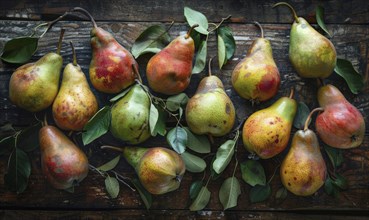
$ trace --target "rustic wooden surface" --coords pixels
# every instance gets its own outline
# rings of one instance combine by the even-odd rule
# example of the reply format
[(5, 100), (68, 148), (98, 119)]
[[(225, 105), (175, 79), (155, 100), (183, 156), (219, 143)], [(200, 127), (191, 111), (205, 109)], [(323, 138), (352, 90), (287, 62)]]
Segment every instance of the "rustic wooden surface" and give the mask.
[[(12, 38), (29, 34), (32, 28), (42, 22), (53, 19), (71, 7), (80, 6), (89, 10), (96, 19), (99, 26), (113, 33), (119, 42), (127, 48), (131, 47), (134, 41), (145, 28), (154, 24), (168, 25), (172, 20), (176, 22), (169, 32), (173, 38), (188, 29), (183, 16), (183, 7), (188, 6), (205, 14), (211, 22), (219, 22), (223, 16), (232, 15), (231, 21), (226, 24), (233, 30), (237, 47), (235, 55), (220, 72), (213, 64), (213, 72), (221, 78), (237, 109), (238, 122), (256, 110), (267, 106), (280, 97), (288, 94), (290, 87), (296, 88), (296, 100), (305, 102), (312, 108), (318, 105), (315, 97), (318, 86), (315, 80), (299, 78), (289, 62), (288, 55), (289, 34), (292, 17), (286, 8), (272, 9), (273, 1), (169, 1), (165, 0), (159, 1), (79, 1), (75, 2), (39, 1), (14, 0), (8, 2), (0, 1), (0, 50), (6, 41)], [(104, 178), (91, 171), (87, 178), (71, 193), (53, 189), (45, 180), (41, 172), (39, 154), (37, 150), (29, 154), (32, 159), (32, 172), (28, 187), (24, 193), (17, 195), (7, 190), (4, 185), (3, 178), (7, 164), (7, 156), (0, 157), (0, 209), (0, 219), (47, 219), (51, 218), (74, 219), (163, 218), (195, 219), (222, 218), (236, 219), (241, 218), (252, 219), (256, 218), (271, 219), (294, 219), (298, 218), (317, 219), (323, 215), (328, 219), (345, 219), (348, 215), (352, 219), (364, 219), (369, 212), (369, 139), (367, 130), (364, 141), (360, 148), (344, 151), (344, 164), (337, 170), (349, 179), (349, 187), (337, 198), (327, 195), (322, 188), (311, 197), (298, 197), (289, 193), (284, 201), (275, 200), (275, 193), (281, 185), (278, 173), (271, 182), (273, 194), (266, 202), (251, 204), (248, 198), (249, 186), (241, 181), (241, 195), (238, 200), (238, 206), (224, 212), (218, 198), (218, 190), (224, 179), (231, 175), (235, 163), (230, 164), (222, 177), (209, 183), (209, 188), (212, 193), (210, 202), (203, 212), (189, 212), (189, 186), (193, 181), (201, 179), (203, 174), (186, 173), (179, 190), (163, 195), (153, 197), (152, 209), (147, 211), (138, 194), (122, 185), (118, 198), (110, 199), (104, 187)], [(330, 77), (325, 81), (339, 86), (346, 98), (362, 112), (367, 122), (369, 113), (369, 93), (367, 81), (369, 72), (369, 2), (364, 0), (350, 1), (331, 1), (291, 1), (299, 15), (308, 18), (310, 22), (315, 22), (315, 7), (320, 4), (325, 8), (327, 25), (332, 35), (331, 39), (336, 48), (339, 57), (350, 60), (358, 71), (364, 76), (366, 84), (364, 91), (357, 95), (351, 93), (343, 80), (337, 74)], [(259, 31), (252, 23), (255, 19), (264, 26), (265, 37), (271, 41), (275, 60), (281, 74), (282, 85), (275, 99), (254, 106), (239, 97), (231, 87), (230, 78), (233, 68), (244, 56), (253, 39), (259, 36)], [(38, 50), (32, 58), (33, 62), (49, 51), (55, 50), (60, 28), (64, 27), (66, 32), (61, 53), (65, 64), (71, 61), (71, 50), (67, 42), (72, 41), (75, 45), (79, 62), (86, 74), (91, 56), (89, 41), (90, 22), (84, 21), (77, 17), (67, 17), (64, 21), (57, 24), (41, 39)], [(17, 127), (23, 127), (35, 122), (34, 115), (15, 107), (8, 99), (8, 80), (17, 66), (0, 62), (0, 126), (9, 123)], [(80, 145), (88, 155), (91, 164), (97, 166), (113, 158), (116, 154), (112, 152), (100, 151), (98, 147), (102, 144), (124, 144), (107, 135), (87, 146)], [(274, 158), (262, 161), (269, 179), (286, 152)], [(133, 169), (122, 159), (115, 170), (128, 177), (135, 177)], [(205, 72), (192, 77), (190, 86), (186, 91), (187, 95), (192, 96), (201, 78), (205, 76)], [(155, 137), (141, 145), (145, 146), (168, 146), (164, 138)], [(208, 54), (216, 56), (216, 38), (211, 35), (208, 45)], [(147, 55), (138, 59), (141, 74), (143, 77), (147, 61), (151, 57)], [(246, 160), (248, 154), (240, 143), (238, 147), (238, 161)], [(111, 96), (99, 93), (94, 90), (99, 99), (100, 107), (104, 105)], [(226, 137), (216, 139), (212, 149), (213, 153)], [(48, 110), (37, 115), (42, 116)], [(241, 180), (238, 168), (237, 176)]]

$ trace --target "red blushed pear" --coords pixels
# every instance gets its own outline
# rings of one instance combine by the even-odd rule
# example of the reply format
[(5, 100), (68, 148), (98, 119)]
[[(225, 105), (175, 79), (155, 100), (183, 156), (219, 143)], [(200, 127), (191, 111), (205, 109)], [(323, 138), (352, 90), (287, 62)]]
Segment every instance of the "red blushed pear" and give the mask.
[(81, 12), (88, 16), (93, 23), (93, 27), (91, 31), (91, 37), (92, 57), (89, 72), (91, 83), (97, 90), (106, 93), (118, 93), (132, 84), (136, 78), (136, 74), (138, 74), (138, 65), (132, 54), (116, 41), (112, 34), (97, 26), (92, 16), (84, 9), (77, 7), (72, 10)]
[(145, 189), (149, 192), (153, 194), (163, 194), (168, 192), (173, 191), (179, 188), (182, 178), (185, 172), (185, 165), (181, 157), (177, 153), (172, 150), (162, 147), (145, 148), (139, 147), (125, 147), (121, 148), (110, 146), (101, 146), (102, 149), (106, 148), (116, 150), (122, 152), (124, 157), (127, 161), (135, 170), (139, 178), (141, 183)]
[(275, 96), (278, 91), (280, 84), (280, 75), (277, 67), (274, 61), (270, 41), (264, 38), (263, 30), (261, 26), (258, 22), (254, 22), (261, 29), (261, 37), (254, 40), (247, 53), (245, 58), (238, 63), (232, 73), (232, 84), (237, 93), (243, 98), (254, 101), (265, 101)]
[(189, 86), (192, 71), (192, 67), (195, 50), (194, 40), (191, 38), (190, 34), (193, 29), (199, 25), (193, 25), (190, 29), (187, 34), (179, 36), (176, 38), (162, 50), (153, 56), (149, 61), (147, 65), (146, 71), (146, 75), (148, 80), (149, 86), (153, 91), (164, 94), (168, 95), (172, 95), (177, 94), (185, 90)]
[(319, 88), (317, 97), (320, 105), (324, 110), (321, 114), (318, 115), (315, 126), (318, 134), (324, 143), (332, 147), (344, 149), (358, 147), (363, 141), (365, 133), (365, 122), (363, 116), (357, 108), (347, 101), (343, 94), (333, 85), (328, 84)]

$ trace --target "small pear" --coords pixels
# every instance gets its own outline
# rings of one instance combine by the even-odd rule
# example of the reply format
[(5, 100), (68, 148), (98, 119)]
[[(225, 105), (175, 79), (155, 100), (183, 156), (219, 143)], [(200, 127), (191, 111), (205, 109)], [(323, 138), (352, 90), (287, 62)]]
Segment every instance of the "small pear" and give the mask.
[(238, 63), (232, 73), (232, 84), (237, 93), (243, 98), (255, 101), (265, 101), (276, 95), (280, 85), (280, 75), (277, 67), (274, 61), (270, 41), (264, 38), (263, 30), (261, 26), (258, 22), (255, 22), (259, 27), (261, 31), (261, 37), (254, 40), (247, 53), (245, 58)]
[(48, 182), (56, 189), (67, 189), (76, 185), (80, 182), (87, 176), (89, 167), (88, 159), (84, 152), (57, 128), (49, 125), (44, 125), (39, 132), (39, 138), (41, 153), (41, 162), (42, 170)]
[(347, 101), (343, 94), (334, 86), (329, 84), (319, 88), (317, 97), (320, 105), (324, 110), (321, 114), (318, 115), (315, 125), (317, 132), (323, 142), (330, 146), (343, 149), (354, 148), (360, 146), (364, 139), (365, 133), (365, 122), (363, 116), (357, 108)]
[(126, 147), (120, 148), (109, 146), (103, 146), (100, 148), (108, 148), (116, 150), (123, 152), (123, 155), (127, 161), (135, 170), (139, 178), (141, 183), (145, 189), (149, 192), (153, 194), (162, 194), (173, 191), (179, 188), (182, 178), (185, 172), (185, 166), (184, 162), (180, 156), (175, 152), (169, 149), (162, 147), (145, 148), (137, 147)]
[(282, 162), (280, 169), (280, 174), (283, 185), (292, 193), (299, 196), (308, 196), (314, 194), (325, 182), (327, 171), (325, 162), (320, 151), (320, 148), (317, 136), (312, 130), (308, 129), (308, 123), (310, 120), (312, 114), (316, 111), (321, 109), (319, 108), (312, 111), (305, 122), (305, 128), (296, 132), (293, 137), (290, 150)]
[(187, 34), (179, 36), (175, 39), (163, 49), (152, 57), (149, 61), (147, 65), (146, 72), (147, 79), (150, 87), (153, 91), (164, 94), (168, 95), (172, 95), (177, 94), (185, 90), (189, 86), (192, 70), (192, 65), (195, 52), (195, 48), (194, 41), (190, 35), (191, 31), (199, 25), (194, 25), (188, 30)]
[(78, 131), (82, 130), (84, 126), (97, 111), (98, 109), (98, 105), (97, 100), (90, 88), (84, 73), (82, 71), (81, 67), (77, 64), (75, 51), (72, 42), (71, 44), (73, 52), (73, 63), (68, 63), (64, 69), (63, 76), (60, 89), (57, 96), (54, 101), (52, 108), (53, 117), (58, 127), (65, 130), (69, 130)]
[(226, 93), (222, 81), (218, 77), (211, 74), (211, 58), (209, 64), (209, 75), (201, 80), (194, 96), (190, 98), (187, 104), (185, 113), (187, 123), (191, 131), (197, 134), (208, 134), (214, 136), (223, 136), (232, 130), (235, 120), (235, 109), (233, 103)]
[(263, 159), (267, 159), (273, 157), (283, 151), (287, 147), (289, 140), (293, 122), (297, 109), (297, 104), (293, 98), (293, 90), (291, 91), (290, 97), (282, 97), (270, 106), (264, 109), (257, 111), (250, 115), (244, 124), (242, 135), (244, 146), (249, 152), (254, 153)]
[(9, 95), (10, 101), (19, 107), (31, 112), (37, 112), (45, 109), (52, 104), (58, 92), (59, 86), (60, 74), (63, 62), (63, 59), (60, 53), (61, 46), (64, 33), (64, 29), (62, 29), (59, 40), (57, 52), (56, 53), (52, 52), (46, 54), (34, 63), (29, 63), (21, 66), (15, 70), (10, 79), (9, 86)]
[(106, 93), (117, 93), (121, 91), (134, 83), (138, 73), (138, 65), (132, 54), (116, 41), (112, 34), (99, 27), (98, 26), (89, 12), (82, 8), (77, 7), (72, 10), (74, 11), (78, 11), (83, 13), (89, 17), (93, 24), (93, 27), (91, 31), (91, 38), (92, 56), (89, 70), (89, 74), (92, 85), (99, 91)]
[(130, 144), (138, 144), (143, 142), (147, 140), (151, 135), (149, 127), (149, 116), (151, 103), (148, 95), (144, 89), (139, 84), (135, 84), (130, 89), (128, 93), (114, 104), (111, 110), (111, 125), (110, 130), (113, 135), (114, 136)]
[(292, 6), (285, 2), (281, 2), (274, 5), (273, 7), (284, 5), (289, 7), (293, 14), (295, 20), (291, 28), (290, 34), (289, 57), (292, 64), (299, 75), (305, 78), (326, 78), (331, 75), (336, 65), (336, 51), (334, 45), (325, 37), (318, 32), (303, 18), (297, 16)]

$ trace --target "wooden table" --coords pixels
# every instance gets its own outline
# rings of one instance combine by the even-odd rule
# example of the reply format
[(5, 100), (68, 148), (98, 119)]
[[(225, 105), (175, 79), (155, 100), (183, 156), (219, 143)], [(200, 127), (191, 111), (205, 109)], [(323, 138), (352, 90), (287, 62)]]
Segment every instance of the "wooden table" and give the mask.
[[(170, 30), (171, 37), (176, 36), (188, 28), (183, 15), (183, 6), (188, 6), (206, 15), (209, 21), (217, 23), (223, 18), (232, 15), (231, 19), (225, 23), (233, 31), (237, 46), (234, 58), (220, 71), (214, 67), (213, 72), (221, 78), (237, 109), (237, 123), (254, 111), (268, 106), (279, 97), (286, 95), (292, 86), (296, 89), (296, 99), (305, 103), (312, 108), (317, 106), (316, 98), (317, 84), (315, 80), (303, 79), (298, 76), (290, 64), (288, 57), (289, 34), (292, 17), (286, 8), (272, 9), (273, 1), (178, 1), (159, 0), (129, 1), (36, 1), (0, 1), (0, 49), (11, 38), (28, 35), (33, 27), (42, 22), (53, 20), (70, 8), (80, 6), (90, 11), (97, 21), (98, 25), (111, 32), (121, 44), (130, 49), (135, 40), (144, 29), (155, 24), (169, 25), (174, 20), (174, 25)], [(342, 219), (365, 219), (369, 208), (369, 138), (366, 130), (365, 140), (359, 148), (343, 151), (344, 163), (337, 170), (348, 179), (349, 187), (336, 198), (326, 194), (323, 188), (311, 197), (298, 197), (289, 193), (286, 199), (279, 201), (275, 198), (276, 191), (282, 186), (278, 172), (271, 182), (272, 194), (265, 202), (251, 203), (248, 195), (251, 187), (241, 180), (241, 175), (238, 167), (236, 175), (240, 179), (242, 193), (238, 200), (238, 206), (224, 212), (218, 198), (218, 190), (224, 179), (231, 175), (234, 164), (234, 160), (221, 177), (209, 183), (209, 189), (212, 193), (210, 202), (203, 211), (189, 212), (189, 188), (191, 183), (202, 178), (203, 173), (195, 174), (187, 172), (179, 189), (173, 192), (154, 197), (151, 209), (147, 211), (139, 195), (123, 185), (117, 199), (110, 199), (104, 187), (104, 178), (93, 172), (71, 193), (53, 189), (45, 180), (41, 172), (39, 149), (29, 153), (32, 163), (32, 171), (27, 190), (18, 195), (5, 189), (3, 178), (7, 165), (8, 154), (0, 157), (0, 215), (2, 219), (131, 219), (135, 218), (202, 219), (216, 218), (225, 219), (236, 219), (240, 218), (253, 219), (315, 219), (319, 218)], [(346, 1), (331, 0), (329, 1), (290, 1), (299, 15), (304, 17), (315, 25), (315, 6), (322, 5), (325, 9), (325, 20), (332, 35), (331, 39), (337, 50), (338, 57), (350, 60), (365, 79), (365, 89), (357, 95), (352, 94), (342, 78), (335, 74), (325, 81), (338, 86), (350, 102), (362, 112), (367, 123), (369, 112), (369, 92), (367, 83), (369, 70), (369, 1), (362, 0)], [(276, 98), (267, 102), (252, 106), (250, 102), (240, 98), (232, 88), (230, 81), (231, 72), (240, 59), (244, 57), (253, 39), (259, 36), (259, 31), (252, 22), (257, 21), (263, 25), (266, 37), (272, 44), (274, 58), (281, 74), (282, 84)], [(90, 22), (76, 17), (68, 17), (58, 23), (40, 40), (38, 50), (30, 61), (34, 61), (51, 50), (55, 50), (60, 28), (64, 27), (66, 31), (61, 53), (64, 59), (64, 65), (71, 60), (71, 50), (66, 42), (73, 41), (75, 45), (79, 63), (87, 74), (91, 55), (89, 40)], [(0, 62), (0, 126), (9, 123), (19, 129), (35, 122), (34, 115), (22, 110), (11, 104), (8, 98), (8, 80), (17, 66)], [(116, 153), (98, 150), (101, 144), (124, 144), (113, 139), (108, 134), (89, 145), (81, 147), (88, 155), (91, 164), (98, 166), (115, 157)], [(275, 158), (261, 161), (269, 179), (285, 154), (285, 152)], [(133, 169), (122, 159), (115, 170), (127, 177), (135, 177)], [(189, 96), (193, 95), (198, 83), (206, 74), (206, 70), (192, 77), (190, 87), (185, 91)], [(164, 137), (155, 137), (141, 145), (147, 147), (168, 145)], [(213, 34), (209, 40), (208, 51), (211, 57), (216, 55), (216, 40)], [(149, 55), (138, 59), (141, 75), (144, 76)], [(238, 147), (238, 161), (244, 161), (248, 154), (242, 145), (242, 140)], [(99, 99), (100, 108), (107, 102), (109, 96), (94, 91)], [(213, 154), (225, 138), (216, 138), (212, 148)], [(50, 113), (49, 109), (41, 114)], [(168, 127), (174, 125), (168, 121)]]

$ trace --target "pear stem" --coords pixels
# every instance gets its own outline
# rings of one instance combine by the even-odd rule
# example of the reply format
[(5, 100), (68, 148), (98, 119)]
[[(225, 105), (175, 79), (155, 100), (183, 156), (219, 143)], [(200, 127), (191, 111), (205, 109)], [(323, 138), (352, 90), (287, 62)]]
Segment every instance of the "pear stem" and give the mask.
[(93, 24), (94, 28), (97, 28), (97, 25), (94, 19), (90, 13), (86, 10), (80, 7), (76, 7), (71, 10), (73, 11), (80, 12), (87, 16), (88, 18), (89, 16), (89, 18)]
[(199, 26), (198, 24), (195, 24), (192, 26), (191, 27), (188, 31), (185, 37), (185, 39), (188, 39), (189, 38), (191, 33), (193, 29)]
[(264, 38), (264, 32), (262, 27), (260, 23), (256, 21), (254, 21), (255, 25), (258, 26), (261, 32), (261, 38)]
[(73, 61), (73, 65), (76, 66), (77, 66), (77, 60), (74, 46), (72, 41), (70, 41), (71, 49), (72, 47)]
[(309, 123), (313, 114), (318, 111), (324, 111), (324, 108), (320, 107), (313, 109), (309, 114), (305, 121), (304, 126), (304, 131), (306, 131), (308, 129)]
[(47, 119), (47, 115), (46, 114), (44, 115), (43, 126), (47, 126), (48, 124)]
[(66, 30), (62, 28), (61, 31), (59, 38), (57, 50), (57, 54), (60, 54), (62, 42), (64, 35), (65, 31)]
[(116, 151), (123, 152), (123, 148), (112, 146), (108, 145), (104, 145), (99, 148), (101, 149), (111, 149)]
[(135, 74), (137, 79), (138, 79), (141, 84), (142, 84), (142, 79), (140, 75), (136, 65), (134, 64), (132, 64), (132, 68), (134, 73)]
[(211, 67), (211, 63), (213, 58), (212, 56), (209, 60), (208, 67), (208, 76), (212, 76)]
[(289, 98), (292, 99), (294, 95), (294, 88), (292, 87), (290, 91), (290, 93)]
[(285, 2), (280, 2), (278, 3), (277, 3), (272, 6), (273, 8), (278, 6), (283, 5), (287, 6), (291, 11), (296, 22), (299, 23), (299, 20), (297, 15), (294, 9), (289, 3)]

